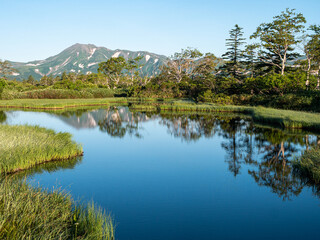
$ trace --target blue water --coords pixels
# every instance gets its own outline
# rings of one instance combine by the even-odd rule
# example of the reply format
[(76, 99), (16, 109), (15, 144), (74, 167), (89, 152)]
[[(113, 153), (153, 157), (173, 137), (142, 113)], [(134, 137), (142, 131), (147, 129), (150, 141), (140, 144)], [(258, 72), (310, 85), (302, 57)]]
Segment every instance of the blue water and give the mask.
[[(316, 189), (292, 173), (291, 159), (307, 148), (306, 137), (310, 146), (317, 144), (318, 139), (314, 134), (295, 133), (253, 125), (251, 120), (242, 116), (180, 115), (161, 116), (157, 114), (132, 113), (125, 107), (93, 110), (61, 115), (46, 113), (15, 111), (6, 112), (7, 124), (27, 124), (44, 126), (58, 131), (69, 132), (73, 135), (73, 139), (83, 145), (85, 156), (71, 168), (61, 168), (57, 170), (31, 174), (28, 181), (49, 188), (60, 186), (71, 194), (73, 198), (85, 201), (92, 200), (113, 215), (116, 225), (116, 239), (122, 240), (205, 239), (319, 239), (320, 199)], [(281, 153), (281, 142), (284, 147)], [(279, 158), (275, 159), (280, 150)]]

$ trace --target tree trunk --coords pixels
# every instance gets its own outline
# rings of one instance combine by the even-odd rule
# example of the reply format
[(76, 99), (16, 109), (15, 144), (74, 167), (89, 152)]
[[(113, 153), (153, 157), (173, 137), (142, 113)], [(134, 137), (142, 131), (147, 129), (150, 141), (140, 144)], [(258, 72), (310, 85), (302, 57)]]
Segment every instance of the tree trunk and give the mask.
[(318, 73), (318, 77), (316, 89), (319, 90), (320, 86), (320, 64), (319, 66)]
[(281, 75), (284, 75), (285, 71), (285, 59), (282, 60), (281, 69)]
[(309, 89), (310, 77), (311, 64), (311, 60), (312, 59), (308, 58), (308, 65), (307, 74), (306, 87), (307, 91)]

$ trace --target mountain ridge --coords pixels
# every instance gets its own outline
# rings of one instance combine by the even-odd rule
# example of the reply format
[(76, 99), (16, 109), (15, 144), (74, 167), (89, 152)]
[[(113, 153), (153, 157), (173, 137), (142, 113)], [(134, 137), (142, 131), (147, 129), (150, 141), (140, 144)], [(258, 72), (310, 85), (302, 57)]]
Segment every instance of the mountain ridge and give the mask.
[(153, 53), (146, 51), (134, 51), (117, 49), (113, 50), (104, 47), (100, 47), (93, 44), (84, 44), (76, 43), (57, 54), (58, 55), (51, 56), (43, 60), (37, 60), (26, 62), (17, 62), (9, 61), (18, 72), (12, 75), (11, 78), (15, 78), (19, 80), (27, 79), (31, 75), (38, 81), (42, 76), (49, 75), (55, 76), (60, 75), (64, 72), (70, 72), (88, 74), (93, 72), (97, 72), (98, 64), (111, 58), (122, 56), (127, 60), (131, 58), (135, 58), (139, 56), (143, 56), (140, 62), (143, 66), (141, 72), (143, 76), (150, 75), (148, 76), (156, 75), (160, 72), (159, 67), (166, 62), (168, 58), (166, 56)]

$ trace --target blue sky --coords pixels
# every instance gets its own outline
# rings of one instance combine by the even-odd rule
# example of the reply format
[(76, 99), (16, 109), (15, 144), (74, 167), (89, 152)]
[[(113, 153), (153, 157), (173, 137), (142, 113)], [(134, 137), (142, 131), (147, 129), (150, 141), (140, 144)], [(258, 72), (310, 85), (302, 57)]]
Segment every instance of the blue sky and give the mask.
[(271, 18), (287, 8), (295, 8), (307, 18), (308, 24), (320, 24), (320, 16), (319, 12), (320, 0), (241, 0), (216, 1), (196, 0), (191, 1), (169, 0), (156, 1), (138, 0), (133, 1), (125, 0), (93, 0), (89, 1), (77, 0), (57, 0), (53, 1), (35, 0), (0, 0), (0, 19), (1, 23), (0, 54), (0, 59), (6, 59), (16, 61), (29, 61), (39, 59), (43, 59), (56, 54), (75, 43), (89, 43), (113, 49), (144, 50), (169, 56), (183, 48), (194, 47), (203, 52), (211, 52), (219, 56), (225, 52), (225, 40), (228, 36), (228, 32), (236, 23), (244, 28), (245, 36), (249, 37), (260, 23), (273, 21)]

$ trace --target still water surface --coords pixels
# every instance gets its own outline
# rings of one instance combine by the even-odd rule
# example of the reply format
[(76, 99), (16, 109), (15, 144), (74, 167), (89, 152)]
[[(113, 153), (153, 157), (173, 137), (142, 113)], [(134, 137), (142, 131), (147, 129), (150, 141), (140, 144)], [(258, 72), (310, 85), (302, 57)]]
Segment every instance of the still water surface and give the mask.
[(59, 186), (71, 193), (74, 198), (86, 201), (92, 200), (112, 214), (116, 223), (116, 239), (122, 240), (217, 239), (319, 239), (320, 195), (317, 188), (308, 183), (292, 171), (291, 160), (305, 149), (319, 143), (319, 138), (314, 134), (284, 131), (267, 127), (254, 125), (250, 118), (233, 114), (221, 115), (148, 114), (137, 112), (133, 113), (126, 107), (112, 107), (108, 109), (88, 110), (58, 114), (16, 111), (6, 111), (6, 123), (38, 125), (59, 131), (70, 132), (74, 140), (82, 144), (84, 149), (84, 157), (59, 164), (44, 165), (28, 173), (29, 182), (49, 188)]

